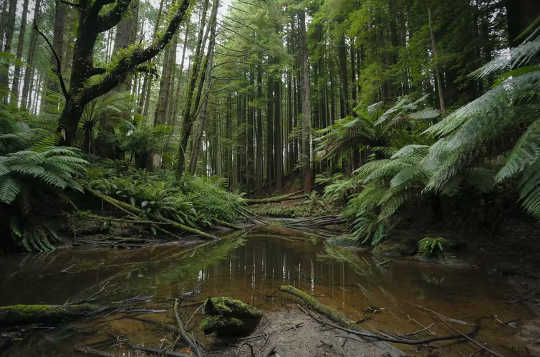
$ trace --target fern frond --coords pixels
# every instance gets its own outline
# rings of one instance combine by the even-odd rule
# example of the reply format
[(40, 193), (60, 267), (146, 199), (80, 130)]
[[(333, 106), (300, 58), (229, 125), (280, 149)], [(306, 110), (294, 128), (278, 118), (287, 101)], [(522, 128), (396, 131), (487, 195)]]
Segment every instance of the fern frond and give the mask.
[(472, 73), (472, 76), (478, 79), (498, 71), (505, 69), (510, 69), (523, 66), (529, 63), (540, 51), (540, 37), (538, 37), (534, 40), (525, 42), (510, 50), (506, 53), (495, 58)]
[(12, 178), (8, 176), (3, 176), (5, 177), (0, 177), (0, 202), (7, 204), (11, 204), (17, 197), (21, 190), (21, 186), (17, 181)]
[(536, 161), (540, 155), (540, 120), (535, 120), (528, 128), (523, 135), (519, 139), (509, 155), (505, 165), (501, 168), (496, 177), (496, 181), (500, 182), (513, 176), (521, 172)]

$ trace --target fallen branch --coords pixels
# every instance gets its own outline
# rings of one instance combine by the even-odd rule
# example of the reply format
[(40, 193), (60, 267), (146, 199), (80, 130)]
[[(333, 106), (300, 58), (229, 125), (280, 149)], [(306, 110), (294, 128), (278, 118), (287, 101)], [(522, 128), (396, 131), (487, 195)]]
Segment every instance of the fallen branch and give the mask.
[(401, 337), (395, 337), (384, 334), (370, 332), (359, 328), (353, 321), (349, 319), (343, 314), (319, 302), (318, 300), (302, 291), (291, 286), (281, 286), (280, 290), (293, 295), (299, 298), (307, 305), (311, 308), (339, 324), (337, 325), (323, 320), (315, 316), (311, 311), (300, 308), (306, 313), (321, 324), (325, 325), (369, 339), (379, 341), (411, 345), (415, 345), (426, 344), (434, 342), (459, 339), (464, 338), (464, 334), (469, 337), (475, 335), (478, 331), (480, 327), (476, 325), (473, 330), (466, 334), (461, 333), (454, 335), (443, 336), (424, 339), (413, 339)]
[(342, 313), (330, 307), (319, 302), (317, 299), (290, 285), (280, 286), (280, 291), (288, 293), (295, 296), (299, 298), (312, 309), (320, 313), (335, 322), (350, 329), (356, 329), (356, 323), (348, 318)]
[(154, 353), (160, 356), (167, 355), (165, 356), (180, 357), (191, 357), (191, 355), (169, 351), (159, 349), (145, 346), (138, 345), (128, 340), (127, 343), (132, 349), (148, 352)]
[(184, 340), (188, 343), (193, 351), (197, 357), (202, 357), (202, 353), (199, 348), (196, 342), (189, 336), (185, 330), (181, 319), (180, 318), (178, 311), (178, 299), (175, 299), (174, 307), (174, 311), (178, 326), (178, 327), (180, 334)]
[[(450, 340), (454, 340), (463, 338), (463, 335), (461, 333), (454, 335), (443, 336), (417, 340), (413, 339), (409, 339), (387, 336), (366, 331), (345, 328), (341, 326), (325, 321), (319, 318), (312, 313), (308, 310), (302, 308), (301, 310), (305, 312), (315, 320), (323, 325), (326, 325), (361, 337), (365, 339), (371, 340), (382, 341), (400, 344), (413, 345), (418, 345), (425, 344), (442, 341)], [(478, 324), (473, 330), (465, 335), (475, 335), (479, 330)], [(358, 340), (364, 342), (366, 341)]]
[(483, 344), (472, 338), (472, 334), (465, 334), (446, 323), (446, 321), (454, 322), (463, 323), (463, 321), (453, 319), (427, 308), (423, 307), (419, 305), (415, 305), (419, 308), (430, 313), (434, 316), (446, 327), (450, 330), (458, 334), (472, 343), (494, 356), (499, 357), (504, 357), (497, 352), (490, 349)]
[(87, 354), (89, 354), (104, 357), (114, 357), (114, 354), (102, 351), (89, 347), (84, 347), (78, 346), (80, 347), (74, 347), (75, 351)]

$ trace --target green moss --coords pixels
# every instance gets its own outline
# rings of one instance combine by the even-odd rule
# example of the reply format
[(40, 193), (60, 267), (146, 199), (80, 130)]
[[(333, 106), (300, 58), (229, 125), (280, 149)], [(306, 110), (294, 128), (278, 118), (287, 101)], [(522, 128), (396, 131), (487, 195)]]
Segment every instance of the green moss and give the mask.
[(217, 297), (207, 299), (205, 306), (205, 312), (207, 316), (201, 321), (200, 327), (206, 335), (215, 332), (219, 336), (241, 336), (249, 334), (255, 329), (263, 314), (257, 309), (239, 300), (233, 299), (226, 297)]
[(97, 310), (100, 306), (88, 304), (83, 304), (79, 305), (20, 305), (0, 306), (0, 325), (19, 325), (33, 323), (56, 323), (70, 319), (73, 319), (84, 315), (88, 312)]
[(234, 299), (226, 297), (216, 297), (207, 299), (205, 306), (205, 312), (210, 315), (217, 316), (217, 315), (231, 317), (256, 318), (262, 318), (262, 312), (254, 307), (247, 304), (239, 300)]

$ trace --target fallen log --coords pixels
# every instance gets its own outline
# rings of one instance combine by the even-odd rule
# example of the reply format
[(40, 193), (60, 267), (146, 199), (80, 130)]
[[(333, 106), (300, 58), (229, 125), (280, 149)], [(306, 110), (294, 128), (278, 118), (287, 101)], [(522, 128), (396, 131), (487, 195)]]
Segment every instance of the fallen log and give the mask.
[(53, 324), (62, 322), (86, 316), (103, 310), (104, 308), (98, 305), (90, 304), (77, 304), (73, 305), (22, 305), (0, 306), (0, 325), (5, 326), (10, 326), (37, 323)]
[(304, 191), (302, 190), (303, 191), (298, 191), (283, 195), (265, 198), (255, 199), (247, 199), (246, 201), (248, 205), (251, 204), (271, 203), (275, 202), (279, 202), (289, 200), (293, 200), (307, 197), (306, 195), (302, 193)]
[(280, 286), (280, 291), (288, 293), (293, 295), (299, 298), (312, 309), (316, 311), (325, 316), (331, 320), (340, 324), (341, 325), (350, 329), (359, 329), (354, 321), (349, 319), (342, 313), (328, 306), (321, 303), (315, 298), (308, 294), (290, 285)]
[[(88, 188), (84, 189), (90, 193), (115, 207), (126, 213), (127, 213), (137, 220), (144, 221), (148, 221), (141, 216), (144, 212), (140, 209), (127, 203), (121, 201), (95, 190)], [(193, 233), (204, 238), (209, 239), (218, 239), (217, 237), (211, 234), (202, 231), (195, 228), (184, 225), (172, 220), (162, 217), (160, 221), (166, 224), (187, 232)]]

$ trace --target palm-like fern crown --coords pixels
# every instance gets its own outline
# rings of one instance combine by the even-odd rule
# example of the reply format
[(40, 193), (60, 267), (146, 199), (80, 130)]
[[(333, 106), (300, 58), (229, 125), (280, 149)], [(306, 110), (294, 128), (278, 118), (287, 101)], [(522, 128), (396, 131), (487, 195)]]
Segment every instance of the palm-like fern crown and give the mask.
[(532, 214), (540, 218), (540, 182), (538, 174), (540, 155), (540, 65), (538, 61), (540, 50), (540, 35), (508, 51), (508, 53), (496, 58), (476, 71), (471, 75), (481, 78), (502, 70), (506, 70), (492, 88), (480, 97), (459, 109), (440, 122), (425, 131), (441, 137), (433, 146), (422, 164), (433, 173), (426, 187), (427, 190), (440, 191), (455, 177), (471, 167), (503, 156), (505, 161), (496, 174), (494, 182), (500, 182), (512, 178), (517, 178), (523, 207)]
[[(439, 138), (433, 145), (406, 145), (387, 159), (371, 161), (356, 170), (354, 180), (364, 185), (363, 190), (350, 201), (345, 213), (353, 220), (356, 235), (365, 241), (369, 239), (376, 243), (393, 224), (392, 216), (407, 202), (417, 199), (430, 192), (450, 196), (457, 195), (465, 186), (473, 187), (475, 192), (487, 192), (504, 180), (515, 179), (523, 207), (533, 215), (540, 217), (540, 66), (538, 62), (540, 50), (540, 36), (529, 39), (506, 54), (495, 59), (471, 74), (479, 79), (499, 71), (505, 70), (490, 90), (480, 97), (457, 110), (424, 132)], [(400, 100), (396, 105), (381, 116), (374, 124), (390, 127), (404, 121), (400, 110), (419, 103)], [(431, 117), (430, 110), (419, 111), (418, 118)]]

